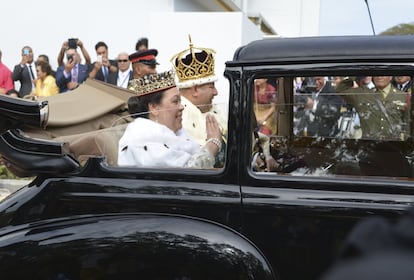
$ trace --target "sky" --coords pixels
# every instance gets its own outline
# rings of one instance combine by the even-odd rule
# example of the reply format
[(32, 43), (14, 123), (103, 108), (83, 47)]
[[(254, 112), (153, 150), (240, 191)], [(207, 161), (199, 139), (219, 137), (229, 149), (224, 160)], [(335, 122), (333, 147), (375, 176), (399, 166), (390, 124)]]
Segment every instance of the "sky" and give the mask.
[[(370, 20), (367, 5), (365, 0), (320, 0), (320, 35), (324, 36), (339, 35), (373, 35), (373, 31)], [(375, 32), (377, 35), (393, 26), (403, 23), (414, 23), (414, 0), (367, 0), (370, 9)]]

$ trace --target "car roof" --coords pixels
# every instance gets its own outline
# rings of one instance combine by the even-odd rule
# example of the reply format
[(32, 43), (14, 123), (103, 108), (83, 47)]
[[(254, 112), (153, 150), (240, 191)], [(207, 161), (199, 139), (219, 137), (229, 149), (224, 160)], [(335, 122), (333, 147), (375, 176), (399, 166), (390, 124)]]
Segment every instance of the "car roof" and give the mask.
[(276, 64), (297, 63), (328, 62), (377, 61), (375, 62), (388, 61), (414, 62), (414, 35), (408, 35), (388, 36), (335, 36), (313, 37), (287, 38), (277, 38), (265, 39), (253, 41), (248, 44), (237, 49), (234, 55), (233, 60), (226, 63), (227, 66), (233, 66), (259, 64)]

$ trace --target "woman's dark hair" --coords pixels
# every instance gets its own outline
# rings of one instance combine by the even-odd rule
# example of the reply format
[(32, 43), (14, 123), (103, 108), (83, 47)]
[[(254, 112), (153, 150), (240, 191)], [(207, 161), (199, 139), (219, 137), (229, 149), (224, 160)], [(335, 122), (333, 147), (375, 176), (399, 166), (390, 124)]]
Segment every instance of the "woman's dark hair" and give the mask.
[(145, 46), (146, 49), (148, 49), (148, 39), (149, 38), (144, 37), (140, 38), (137, 42), (135, 48), (137, 52), (141, 46)]
[(38, 61), (36, 66), (39, 66), (42, 72), (46, 73), (47, 75), (51, 75), (51, 67), (49, 63), (45, 61)]
[(141, 117), (149, 119), (149, 104), (151, 103), (156, 104), (160, 104), (163, 97), (165, 91), (158, 91), (160, 92), (151, 93), (140, 96), (133, 96), (128, 99), (128, 111), (130, 115), (134, 118)]
[(46, 54), (42, 54), (37, 57), (39, 58), (43, 58), (43, 60), (49, 63), (50, 63), (49, 58)]

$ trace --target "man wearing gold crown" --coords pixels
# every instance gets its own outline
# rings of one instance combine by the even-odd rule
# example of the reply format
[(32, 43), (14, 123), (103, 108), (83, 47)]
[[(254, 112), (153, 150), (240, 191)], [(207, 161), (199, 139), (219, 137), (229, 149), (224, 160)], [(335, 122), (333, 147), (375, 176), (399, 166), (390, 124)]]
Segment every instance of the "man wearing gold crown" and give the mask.
[[(176, 83), (181, 95), (181, 101), (184, 106), (183, 117), (183, 126), (192, 139), (201, 145), (205, 145), (207, 140), (206, 125), (206, 118), (207, 114), (212, 114), (216, 119), (221, 129), (223, 138), (225, 141), (227, 132), (227, 115), (223, 114), (219, 107), (213, 103), (213, 99), (218, 93), (214, 82), (218, 80), (214, 70), (214, 57), (215, 51), (211, 49), (193, 47), (190, 38), (190, 48), (183, 51), (177, 54), (171, 59), (176, 73)], [(216, 164), (221, 167), (224, 162), (224, 151), (219, 155)]]

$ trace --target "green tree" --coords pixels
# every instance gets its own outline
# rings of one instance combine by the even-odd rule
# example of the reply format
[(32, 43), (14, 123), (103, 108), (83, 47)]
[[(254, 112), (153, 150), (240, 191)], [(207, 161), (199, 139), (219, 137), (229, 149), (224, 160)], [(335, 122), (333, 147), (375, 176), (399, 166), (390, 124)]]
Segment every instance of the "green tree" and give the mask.
[(413, 35), (414, 33), (414, 23), (402, 23), (404, 24), (399, 24), (388, 29), (380, 33), (379, 35)]

